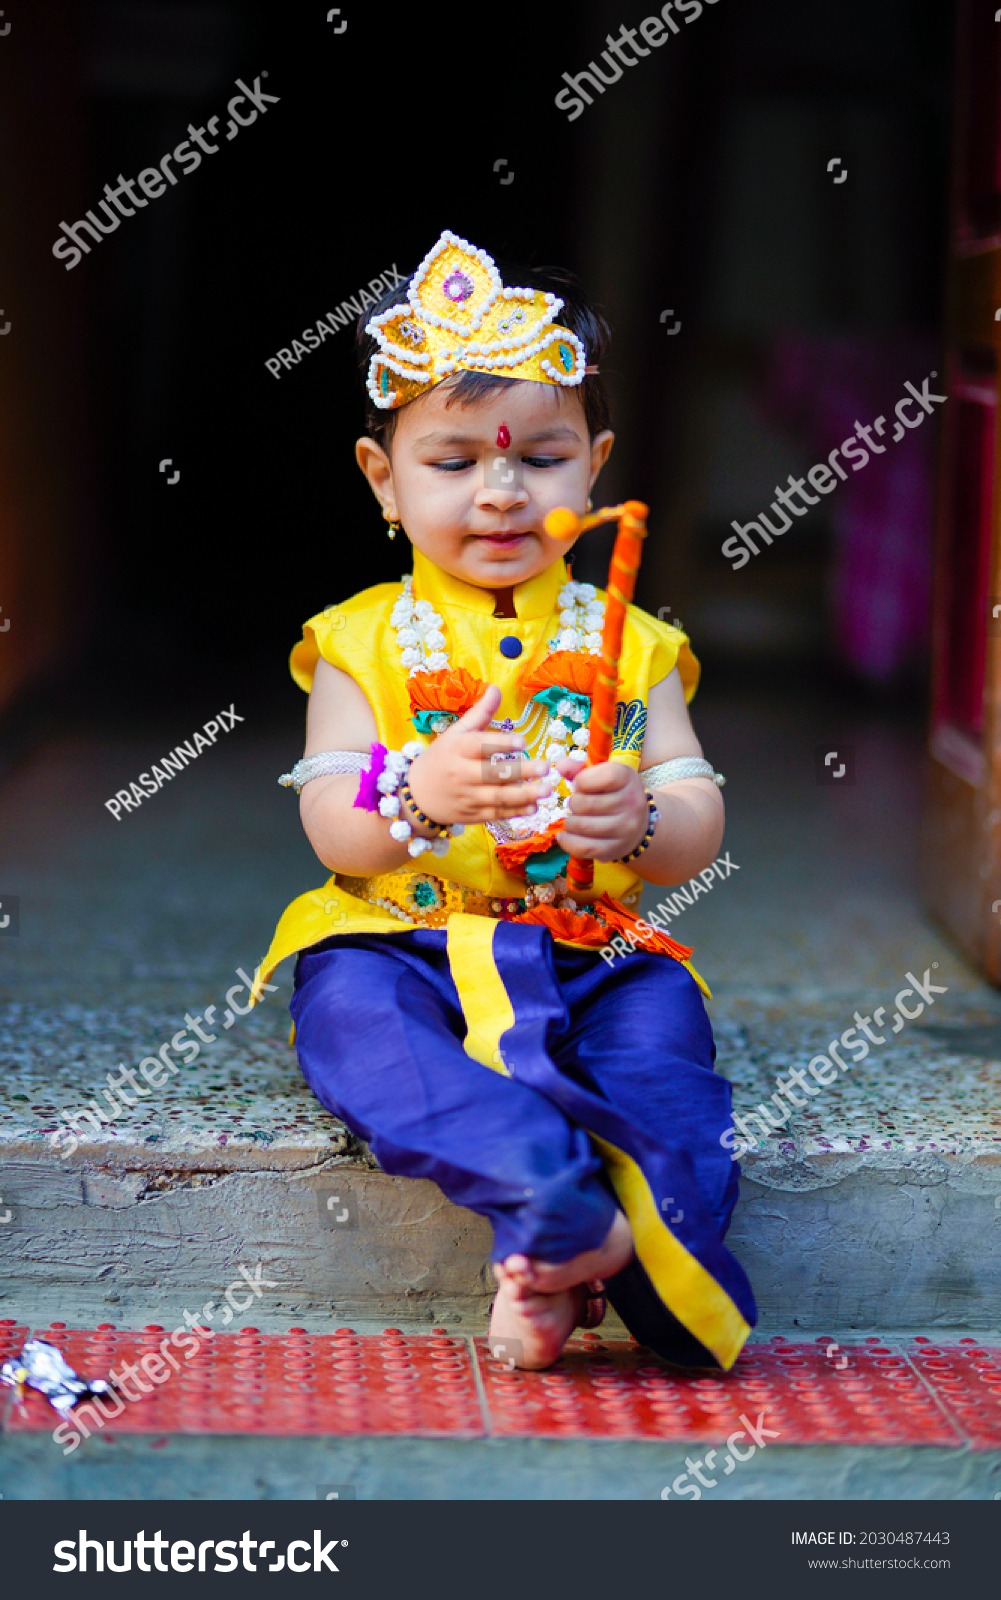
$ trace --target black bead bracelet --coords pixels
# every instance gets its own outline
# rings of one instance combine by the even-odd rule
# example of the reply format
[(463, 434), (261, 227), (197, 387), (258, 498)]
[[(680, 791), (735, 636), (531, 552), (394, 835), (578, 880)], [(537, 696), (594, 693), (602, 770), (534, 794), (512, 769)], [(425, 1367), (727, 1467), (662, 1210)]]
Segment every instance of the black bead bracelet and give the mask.
[(400, 794), (404, 803), (421, 824), (436, 831), (439, 837), (449, 834), (450, 825), (438, 823), (424, 814), (416, 804), (408, 783), (404, 781), (400, 787)]
[(661, 819), (657, 809), (652, 791), (645, 788), (649, 809), (649, 819), (646, 831), (638, 846), (621, 858), (619, 858), (620, 863), (627, 863), (639, 857), (649, 846), (652, 840), (657, 822)]

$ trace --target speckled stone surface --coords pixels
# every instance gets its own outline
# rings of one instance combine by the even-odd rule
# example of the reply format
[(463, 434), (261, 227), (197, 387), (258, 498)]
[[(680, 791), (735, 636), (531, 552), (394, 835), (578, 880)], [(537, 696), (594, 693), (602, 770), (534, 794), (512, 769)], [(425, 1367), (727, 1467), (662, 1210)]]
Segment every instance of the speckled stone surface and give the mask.
[[(746, 1112), (775, 1091), (779, 1072), (809, 1059), (852, 1024), (853, 1011), (892, 1006), (909, 970), (948, 987), (948, 993), (830, 1088), (823, 1089), (744, 1161), (754, 1175), (822, 1152), (1001, 1154), (1001, 1113), (996, 1108), (1001, 1056), (1001, 1000), (922, 917), (913, 892), (920, 748), (913, 734), (876, 721), (853, 730), (858, 783), (845, 791), (816, 786), (813, 765), (815, 739), (825, 731), (813, 705), (756, 706), (752, 724), (739, 700), (715, 702), (701, 694), (693, 710), (703, 742), (727, 777), (729, 875), (672, 924), (715, 992), (710, 1008), (722, 1069), (734, 1084), (736, 1111)], [(30, 1146), (105, 1088), (107, 1073), (152, 1055), (209, 1003), (225, 1013), (225, 991), (256, 965), (285, 903), (326, 876), (303, 837), (294, 799), (274, 781), (296, 752), (299, 731), (255, 733), (250, 705), (246, 722), (143, 806), (115, 822), (102, 803), (169, 735), (150, 731), (147, 744), (79, 737), (50, 746), (10, 774), (0, 790), (0, 831), (6, 844), (3, 892), (20, 894), (20, 935), (0, 940), (0, 1051), (10, 1088), (0, 1101), (0, 1144)], [(261, 1154), (293, 1160), (346, 1149), (344, 1132), (303, 1087), (288, 1038), (291, 962), (278, 975), (281, 992), (224, 1032), (193, 1062), (80, 1152), (218, 1157), (250, 1164)], [(646, 910), (669, 892), (647, 888)]]
[[(119, 1012), (79, 1006), (8, 1005), (0, 1008), (0, 1051), (8, 1075), (0, 1113), (0, 1149), (11, 1155), (35, 1150), (90, 1105), (90, 1118), (79, 1119), (79, 1149), (67, 1158), (125, 1165), (186, 1161), (205, 1170), (231, 1170), (257, 1166), (312, 1164), (319, 1158), (363, 1151), (339, 1121), (319, 1107), (302, 1079), (289, 1039), (288, 984), (278, 996), (272, 996), (213, 1042), (203, 1044), (198, 1059), (184, 1065), (160, 1087), (151, 1090), (141, 1076), (136, 1081), (149, 1093), (129, 1110), (95, 1130), (94, 1099), (107, 1117), (111, 1109), (100, 1093), (122, 1063), (137, 1068), (184, 1026), (183, 1015), (155, 1007), (128, 1007)], [(56, 1149), (69, 1149), (66, 1133)]]
[[(191, 1158), (194, 1164), (220, 1168), (314, 1161), (333, 1154), (364, 1154), (339, 1121), (320, 1107), (302, 1080), (289, 1039), (288, 981), (280, 991), (201, 1049), (200, 1057), (96, 1133), (92, 1101), (108, 1113), (100, 1091), (123, 1062), (137, 1068), (184, 1026), (183, 1014), (156, 1007), (109, 1009), (10, 1003), (0, 1006), (0, 1053), (6, 1077), (0, 1108), (0, 1147), (10, 1154), (35, 1149), (90, 1105), (91, 1116), (80, 1121), (79, 1156), (131, 1165), (135, 1158)], [(794, 1012), (777, 996), (762, 1001), (728, 995), (711, 1004), (719, 1069), (733, 1084), (734, 1106), (758, 1147), (743, 1154), (742, 1167), (759, 1181), (779, 1180), (784, 1169), (829, 1154), (863, 1154), (888, 1164), (894, 1157), (924, 1153), (960, 1157), (970, 1168), (1001, 1169), (1001, 1022), (996, 1011), (961, 994), (946, 1023), (913, 1022), (830, 1085), (791, 1086), (802, 1107), (774, 1098), (790, 1067), (804, 1066), (852, 1024), (853, 1012), (834, 1003), (797, 1002)], [(766, 1137), (758, 1108), (763, 1102), (772, 1121), (787, 1120)], [(864, 997), (869, 1016), (876, 996)]]
[[(782, 1168), (830, 1154), (863, 1154), (887, 1166), (897, 1157), (926, 1153), (955, 1156), (987, 1172), (1001, 1167), (1001, 1033), (988, 1010), (960, 1002), (948, 1027), (915, 1021), (884, 1045), (873, 1044), (867, 1057), (826, 1087), (807, 1074), (804, 1085), (789, 1084), (788, 1069), (816, 1060), (853, 1022), (853, 1014), (831, 1005), (797, 1005), (794, 1018), (780, 1002), (758, 1004), (747, 1000), (729, 1002), (726, 1016), (714, 1018), (720, 1067), (733, 1085), (734, 1110), (745, 1118), (748, 1135), (759, 1144), (741, 1159), (758, 1181), (780, 1176)], [(766, 1136), (758, 1109), (764, 1101), (771, 1120), (786, 1123)], [(782, 1096), (775, 1100), (780, 1079), (803, 1104), (794, 1107)], [(850, 1051), (841, 1049), (843, 1059), (852, 1062)], [(940, 981), (941, 967), (932, 974)]]

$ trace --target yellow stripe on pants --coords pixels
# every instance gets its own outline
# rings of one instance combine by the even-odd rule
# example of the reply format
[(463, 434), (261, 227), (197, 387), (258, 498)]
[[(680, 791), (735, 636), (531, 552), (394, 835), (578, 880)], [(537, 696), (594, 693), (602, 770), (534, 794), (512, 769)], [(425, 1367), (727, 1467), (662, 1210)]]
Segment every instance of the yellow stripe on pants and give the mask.
[[(587, 1130), (602, 1157), (618, 1200), (630, 1223), (639, 1260), (663, 1304), (713, 1354), (725, 1370), (731, 1368), (751, 1330), (745, 1319), (723, 1288), (666, 1226), (642, 1169), (628, 1154)], [(467, 1028), (464, 1049), (475, 1061), (510, 1077), (499, 1049), (501, 1037), (515, 1022), (515, 1011), (493, 955), (493, 937), (498, 924), (494, 919), (466, 913), (452, 913), (447, 926), (447, 951), (450, 968)]]
[(495, 931), (499, 924), (496, 920), (480, 915), (453, 912), (448, 920), (446, 948), (451, 972), (467, 1027), (464, 1049), (474, 1060), (510, 1077), (499, 1050), (500, 1037), (515, 1023), (514, 1010), (493, 956), (492, 944)]
[(592, 1141), (601, 1154), (619, 1202), (630, 1223), (637, 1256), (658, 1295), (675, 1317), (713, 1354), (725, 1370), (730, 1370), (752, 1329), (724, 1289), (664, 1223), (646, 1177), (637, 1163), (629, 1155), (589, 1131)]

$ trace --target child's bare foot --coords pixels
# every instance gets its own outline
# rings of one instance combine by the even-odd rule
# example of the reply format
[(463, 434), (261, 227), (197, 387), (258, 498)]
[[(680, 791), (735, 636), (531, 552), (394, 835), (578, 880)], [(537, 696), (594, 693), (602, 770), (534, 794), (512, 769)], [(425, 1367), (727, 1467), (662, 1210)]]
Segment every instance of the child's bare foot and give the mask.
[(567, 1262), (555, 1265), (522, 1255), (511, 1255), (501, 1264), (508, 1278), (522, 1287), (546, 1295), (553, 1295), (590, 1280), (612, 1277), (626, 1266), (634, 1253), (633, 1239), (628, 1219), (618, 1210), (612, 1225), (602, 1245), (593, 1251), (584, 1252)]
[(554, 1293), (541, 1293), (519, 1283), (499, 1264), (494, 1264), (493, 1269), (499, 1285), (490, 1320), (489, 1341), (491, 1353), (521, 1370), (539, 1370), (550, 1366), (558, 1359), (563, 1347), (577, 1323), (581, 1308), (581, 1293), (570, 1288)]

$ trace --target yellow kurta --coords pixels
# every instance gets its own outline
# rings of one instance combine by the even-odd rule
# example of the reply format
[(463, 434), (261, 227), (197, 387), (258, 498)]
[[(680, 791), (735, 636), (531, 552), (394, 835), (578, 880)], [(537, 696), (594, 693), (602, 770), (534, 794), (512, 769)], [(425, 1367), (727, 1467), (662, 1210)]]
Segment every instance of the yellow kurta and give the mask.
[[(398, 933), (412, 926), (444, 927), (455, 911), (491, 915), (490, 900), (523, 896), (526, 884), (499, 865), (492, 836), (483, 824), (468, 826), (443, 856), (424, 855), (399, 871), (367, 880), (334, 873), (323, 886), (298, 897), (285, 911), (261, 966), (256, 994), (282, 959), (338, 933)], [(546, 659), (559, 627), (558, 595), (569, 578), (563, 559), (513, 589), (516, 618), (495, 618), (493, 592), (451, 576), (415, 549), (413, 553), (413, 599), (428, 601), (443, 620), (449, 663), (501, 688), (502, 699), (494, 719), (519, 718), (531, 696), (520, 685)], [(402, 664), (391, 613), (402, 591), (400, 582), (376, 585), (309, 619), (289, 661), (294, 679), (308, 693), (319, 656), (352, 676), (364, 690), (376, 719), (379, 741), (391, 750), (419, 737), (411, 718), (407, 670)], [(617, 730), (611, 759), (639, 768), (649, 689), (678, 667), (687, 701), (695, 692), (700, 671), (685, 634), (630, 604), (623, 636)], [(637, 902), (642, 883), (627, 864), (595, 863), (594, 889), (626, 904)], [(501, 653), (500, 640), (514, 637), (523, 645), (515, 660)], [(374, 901), (389, 900), (408, 920)], [(414, 900), (415, 885), (423, 903)]]

